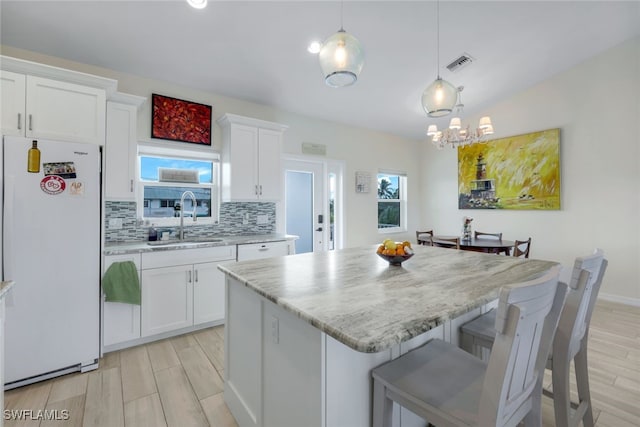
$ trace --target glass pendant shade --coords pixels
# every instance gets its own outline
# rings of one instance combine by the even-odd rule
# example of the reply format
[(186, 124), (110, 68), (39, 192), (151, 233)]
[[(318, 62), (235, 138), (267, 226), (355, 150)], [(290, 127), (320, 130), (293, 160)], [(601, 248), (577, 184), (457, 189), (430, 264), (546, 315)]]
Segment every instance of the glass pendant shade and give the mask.
[(356, 82), (359, 75), (362, 70), (364, 62), (364, 51), (359, 41), (354, 37), (342, 29), (325, 40), (319, 53), (319, 60), (322, 71), (325, 77), (326, 84), (333, 87), (340, 87), (352, 85)]
[(206, 7), (207, 5), (207, 0), (187, 0), (188, 4), (192, 7), (198, 9), (202, 9)]
[(458, 99), (458, 89), (448, 82), (438, 77), (435, 81), (424, 90), (422, 97), (422, 106), (429, 117), (441, 117), (451, 113)]

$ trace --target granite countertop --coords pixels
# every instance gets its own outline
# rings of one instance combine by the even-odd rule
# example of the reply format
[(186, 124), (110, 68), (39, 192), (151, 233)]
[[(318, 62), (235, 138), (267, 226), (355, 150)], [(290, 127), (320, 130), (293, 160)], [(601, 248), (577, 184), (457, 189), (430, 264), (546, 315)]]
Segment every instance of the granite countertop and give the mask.
[(298, 239), (298, 236), (285, 234), (272, 233), (270, 234), (248, 235), (226, 236), (218, 236), (187, 238), (183, 241), (172, 239), (166, 242), (162, 241), (150, 242), (145, 241), (133, 242), (125, 242), (107, 243), (104, 248), (103, 255), (121, 255), (131, 253), (149, 252), (209, 247), (272, 242)]
[(390, 265), (375, 254), (377, 245), (317, 253), (309, 253), (290, 256), (220, 265), (218, 268), (256, 292), (341, 342), (357, 351), (371, 353), (379, 352), (412, 338), (468, 311), (496, 299), (501, 286), (536, 278), (559, 263), (554, 262), (423, 246), (414, 247), (415, 255), (399, 267)]
[(12, 281), (1, 281), (0, 284), (0, 299), (4, 298), (5, 294), (11, 289), (14, 284), (14, 282)]

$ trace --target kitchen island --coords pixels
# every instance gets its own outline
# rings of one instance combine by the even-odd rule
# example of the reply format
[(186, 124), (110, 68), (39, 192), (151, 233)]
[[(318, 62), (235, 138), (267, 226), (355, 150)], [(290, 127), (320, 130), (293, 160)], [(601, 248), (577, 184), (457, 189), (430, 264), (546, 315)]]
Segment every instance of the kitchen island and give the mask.
[[(398, 357), (434, 337), (458, 343), (458, 326), (481, 313), (495, 300), (502, 286), (529, 280), (546, 272), (557, 263), (422, 246), (415, 247), (415, 256), (400, 266), (391, 266), (375, 254), (375, 245), (321, 253), (314, 253), (221, 265), (217, 267), (226, 274), (225, 361), (225, 400), (240, 426), (369, 427), (371, 410), (371, 368)], [(395, 412), (394, 425), (405, 427), (425, 424), (405, 409)]]

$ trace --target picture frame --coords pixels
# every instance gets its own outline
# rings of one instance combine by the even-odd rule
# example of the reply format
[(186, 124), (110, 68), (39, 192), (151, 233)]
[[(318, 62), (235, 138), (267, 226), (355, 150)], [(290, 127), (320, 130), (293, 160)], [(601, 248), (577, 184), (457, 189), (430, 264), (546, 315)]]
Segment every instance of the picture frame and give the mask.
[(157, 94), (152, 94), (152, 106), (151, 137), (159, 139), (183, 142), (211, 146), (212, 140), (212, 106), (194, 102), (179, 99)]
[(458, 209), (546, 210), (561, 210), (560, 153), (560, 129), (556, 128), (492, 140), (482, 143), (458, 147)]

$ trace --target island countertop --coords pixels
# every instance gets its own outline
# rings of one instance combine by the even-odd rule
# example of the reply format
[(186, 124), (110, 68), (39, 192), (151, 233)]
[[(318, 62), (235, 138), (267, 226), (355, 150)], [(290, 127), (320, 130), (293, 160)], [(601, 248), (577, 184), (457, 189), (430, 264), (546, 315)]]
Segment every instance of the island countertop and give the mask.
[(326, 252), (302, 254), (259, 260), (222, 264), (218, 268), (257, 293), (346, 345), (360, 352), (377, 353), (410, 339), (497, 298), (499, 289), (503, 286), (535, 278), (559, 263), (549, 261), (517, 258), (490, 254), (423, 246), (414, 247), (415, 255), (400, 266), (392, 266), (375, 254), (376, 246), (367, 246)]

